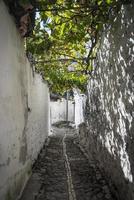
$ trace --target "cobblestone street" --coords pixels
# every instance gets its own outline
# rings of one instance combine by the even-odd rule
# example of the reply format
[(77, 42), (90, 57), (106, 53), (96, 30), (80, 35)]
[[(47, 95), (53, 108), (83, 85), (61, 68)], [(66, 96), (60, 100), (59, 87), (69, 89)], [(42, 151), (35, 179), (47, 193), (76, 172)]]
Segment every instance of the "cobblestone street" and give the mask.
[(55, 128), (53, 134), (49, 138), (47, 142), (41, 152), (38, 159), (35, 164), (33, 168), (33, 173), (23, 193), (21, 200), (82, 200), (116, 200), (112, 196), (109, 188), (104, 178), (101, 174), (100, 171), (93, 161), (88, 160), (85, 155), (81, 150), (78, 145), (76, 145), (74, 141), (76, 137), (73, 133), (76, 132), (72, 129), (61, 129)]

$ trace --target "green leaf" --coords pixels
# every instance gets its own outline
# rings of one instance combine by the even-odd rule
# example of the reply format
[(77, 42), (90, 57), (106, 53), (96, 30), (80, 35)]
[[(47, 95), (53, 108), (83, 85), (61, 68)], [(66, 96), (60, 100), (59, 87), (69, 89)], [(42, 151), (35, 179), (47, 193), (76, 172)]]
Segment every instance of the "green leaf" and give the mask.
[[(109, 23), (109, 9), (116, 9), (117, 4), (117, 0), (98, 0), (84, 1), (83, 7), (78, 1), (70, 0), (40, 0), (40, 7), (41, 11), (39, 16), (35, 23), (35, 27), (32, 38), (27, 39), (27, 50), (31, 52), (37, 62), (36, 66), (36, 70), (42, 74), (43, 78), (47, 80), (50, 85), (51, 90), (56, 92), (63, 93), (67, 89), (74, 87), (78, 88), (84, 91), (84, 89), (88, 79), (88, 77), (85, 72), (93, 70), (92, 65), (92, 60), (84, 59), (86, 58), (95, 56), (98, 48), (98, 44), (100, 33), (103, 29), (103, 25), (106, 23)], [(68, 66), (74, 65), (74, 72), (68, 72)], [(92, 45), (89, 49), (87, 47), (90, 42)], [(95, 41), (94, 45), (91, 41)], [(92, 50), (90, 53), (90, 48)]]

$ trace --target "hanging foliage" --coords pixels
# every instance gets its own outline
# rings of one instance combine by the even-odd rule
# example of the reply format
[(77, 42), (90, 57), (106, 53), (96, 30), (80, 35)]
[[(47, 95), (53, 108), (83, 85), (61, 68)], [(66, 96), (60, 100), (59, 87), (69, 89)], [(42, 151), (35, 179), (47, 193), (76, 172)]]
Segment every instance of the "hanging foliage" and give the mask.
[(92, 70), (92, 60), (95, 59), (95, 55), (96, 49), (100, 34), (104, 24), (109, 23), (111, 13), (118, 8), (119, 4), (120, 3), (116, 0), (53, 0), (38, 0), (37, 5), (37, 10), (36, 26), (32, 37), (27, 42), (27, 50), (31, 52), (34, 55), (35, 59), (36, 68), (49, 83), (52, 90), (61, 93), (67, 89), (74, 87), (77, 87), (84, 91), (85, 86), (89, 76)]

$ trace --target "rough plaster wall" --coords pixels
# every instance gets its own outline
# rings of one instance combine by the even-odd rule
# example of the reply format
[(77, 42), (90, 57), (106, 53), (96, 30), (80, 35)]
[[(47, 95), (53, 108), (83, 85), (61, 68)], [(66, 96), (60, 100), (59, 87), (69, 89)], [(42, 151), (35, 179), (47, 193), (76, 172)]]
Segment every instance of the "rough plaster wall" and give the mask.
[[(51, 121), (51, 124), (56, 122), (58, 121), (62, 121), (66, 120), (66, 110), (67, 106), (66, 102), (67, 103), (65, 99), (62, 99), (62, 101), (59, 100), (55, 102), (51, 101), (50, 104)], [(74, 106), (73, 101), (68, 101), (68, 120), (70, 121), (74, 121)]]
[[(78, 90), (74, 90), (74, 101), (68, 101), (68, 120), (74, 122), (76, 126), (76, 127), (83, 122), (84, 122), (84, 111), (85, 107), (86, 97), (85, 95), (81, 94), (80, 93)], [(50, 106), (51, 120), (51, 124), (56, 122), (59, 121), (66, 120), (66, 115), (67, 103), (65, 99), (62, 99), (62, 101), (52, 102), (51, 100)]]
[[(49, 122), (48, 120), (49, 114), (48, 109), (49, 105), (48, 100), (48, 90), (46, 85), (42, 81), (38, 74), (33, 79), (32, 74), (32, 70), (29, 65), (26, 59), (24, 50), (23, 45), (24, 47), (23, 41), (21, 40), (13, 20), (9, 14), (4, 4), (1, 0), (0, 2), (0, 200), (7, 200), (11, 199), (15, 200), (17, 195), (18, 195), (29, 175), (31, 167), (31, 160), (35, 159), (38, 151), (41, 147), (44, 140), (48, 133)], [(28, 112), (28, 106), (31, 110), (31, 112)]]
[(80, 92), (76, 90), (74, 90), (74, 96), (75, 108), (75, 112), (74, 110), (75, 114), (75, 124), (77, 129), (78, 125), (82, 123), (83, 121), (84, 123), (84, 113), (86, 100), (86, 96), (84, 94), (80, 94)]
[(115, 184), (115, 190), (117, 189), (121, 200), (134, 200), (134, 4), (122, 6), (121, 10), (111, 26), (105, 29), (101, 42), (100, 50), (98, 53), (98, 58), (96, 62), (96, 70), (94, 73), (94, 78), (89, 81), (88, 88), (88, 99), (86, 109), (86, 122), (87, 130), (85, 131), (84, 123), (80, 128), (80, 140), (85, 147), (87, 151), (92, 153), (101, 164), (102, 168), (104, 169), (108, 176)]
[(49, 134), (50, 128), (50, 105), (49, 90), (46, 84), (42, 82), (40, 75), (35, 73), (34, 78), (32, 75), (32, 71), (29, 71), (29, 75), (32, 76), (28, 78), (29, 83), (28, 98), (28, 106), (30, 110), (28, 118), (27, 129), (26, 133), (27, 131), (28, 149), (28, 158), (33, 162), (37, 156), (40, 150), (44, 143), (44, 138)]
[(68, 100), (68, 110), (69, 108), (68, 115), (68, 120), (74, 122), (74, 102), (70, 100), (69, 102)]

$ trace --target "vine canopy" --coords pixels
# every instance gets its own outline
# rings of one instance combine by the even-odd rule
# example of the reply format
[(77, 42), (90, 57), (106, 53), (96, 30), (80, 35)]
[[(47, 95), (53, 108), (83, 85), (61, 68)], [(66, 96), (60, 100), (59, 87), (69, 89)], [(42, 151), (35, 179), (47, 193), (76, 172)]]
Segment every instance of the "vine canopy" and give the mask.
[(104, 24), (109, 23), (111, 19), (111, 13), (117, 10), (120, 5), (119, 1), (115, 0), (38, 0), (36, 3), (36, 17), (35, 28), (32, 36), (27, 41), (27, 51), (32, 53), (34, 57), (34, 63), (36, 66), (36, 70), (41, 73), (44, 79), (47, 80), (50, 86), (51, 90), (55, 92), (62, 93), (66, 90), (74, 87), (79, 88), (84, 92), (87, 81), (91, 75), (93, 69), (92, 62), (95, 59), (99, 40), (100, 34), (103, 28)]

